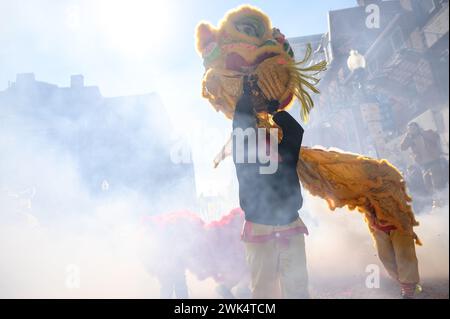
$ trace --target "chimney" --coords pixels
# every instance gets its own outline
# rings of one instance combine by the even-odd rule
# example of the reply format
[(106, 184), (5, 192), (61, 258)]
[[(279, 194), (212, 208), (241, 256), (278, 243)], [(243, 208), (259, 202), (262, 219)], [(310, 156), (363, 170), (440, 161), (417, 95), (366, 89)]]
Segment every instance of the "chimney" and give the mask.
[(84, 87), (84, 76), (80, 74), (76, 75), (72, 75), (70, 79), (70, 87), (73, 89), (79, 89)]

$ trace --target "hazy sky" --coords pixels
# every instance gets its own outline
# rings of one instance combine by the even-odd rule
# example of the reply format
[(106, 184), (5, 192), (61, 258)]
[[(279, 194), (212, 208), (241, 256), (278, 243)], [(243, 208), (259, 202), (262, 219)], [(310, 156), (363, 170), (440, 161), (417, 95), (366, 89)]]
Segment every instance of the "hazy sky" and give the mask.
[(84, 74), (86, 85), (97, 85), (104, 96), (128, 95), (157, 92), (161, 97), (177, 130), (188, 136), (193, 144), (196, 166), (199, 179), (215, 184), (214, 180), (224, 178), (229, 175), (227, 169), (212, 171), (211, 162), (215, 154), (220, 148), (230, 130), (230, 122), (220, 114), (215, 113), (205, 100), (200, 97), (200, 86), (203, 70), (202, 61), (194, 49), (194, 29), (201, 19), (216, 24), (228, 10), (245, 3), (249, 3), (261, 8), (271, 17), (273, 24), (289, 37), (320, 33), (327, 31), (327, 11), (355, 6), (357, 0), (343, 0), (245, 1), (177, 0), (165, 1), (143, 0), (27, 0), (0, 0), (0, 90), (6, 88), (9, 81), (14, 81), (16, 73), (35, 72), (36, 79), (68, 87), (70, 74)]

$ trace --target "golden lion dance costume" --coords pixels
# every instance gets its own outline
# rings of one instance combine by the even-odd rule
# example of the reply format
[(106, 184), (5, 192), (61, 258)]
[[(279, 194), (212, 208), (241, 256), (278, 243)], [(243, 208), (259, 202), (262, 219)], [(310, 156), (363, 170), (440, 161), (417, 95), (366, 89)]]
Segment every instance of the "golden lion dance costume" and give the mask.
[[(272, 27), (269, 18), (258, 9), (250, 6), (242, 6), (226, 15), (216, 28), (208, 23), (200, 23), (196, 31), (197, 49), (204, 61), (205, 72), (202, 84), (202, 94), (216, 110), (224, 113), (227, 118), (232, 118), (236, 103), (242, 94), (243, 76), (251, 74), (256, 76), (257, 84), (264, 96), (254, 96), (254, 103), (257, 114), (258, 126), (267, 128), (276, 127), (271, 115), (258, 105), (260, 101), (277, 100), (279, 104), (278, 111), (287, 109), (296, 97), (301, 105), (301, 118), (306, 121), (314, 103), (308, 91), (319, 93), (315, 86), (319, 81), (317, 74), (325, 69), (327, 63), (309, 64), (312, 51), (308, 45), (305, 57), (299, 62), (295, 61), (293, 52), (288, 42), (280, 31)], [(364, 214), (375, 242), (381, 260), (390, 275), (401, 283), (403, 296), (411, 296), (419, 280), (417, 261), (414, 243), (421, 244), (412, 228), (418, 225), (411, 208), (411, 199), (407, 194), (404, 180), (399, 171), (386, 160), (378, 160), (354, 154), (302, 147), (299, 156), (297, 171), (302, 185), (313, 195), (326, 199), (331, 210), (346, 206), (352, 210), (356, 209)], [(229, 142), (216, 159), (216, 165), (231, 152)], [(282, 139), (282, 131), (278, 139)]]

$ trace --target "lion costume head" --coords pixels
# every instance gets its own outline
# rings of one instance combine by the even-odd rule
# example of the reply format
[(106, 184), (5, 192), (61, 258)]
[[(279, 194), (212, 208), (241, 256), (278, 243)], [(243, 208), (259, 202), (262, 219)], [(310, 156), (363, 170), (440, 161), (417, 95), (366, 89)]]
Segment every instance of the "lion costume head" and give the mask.
[[(309, 45), (302, 61), (296, 62), (292, 48), (279, 29), (273, 28), (268, 17), (258, 9), (247, 5), (231, 11), (224, 17), (217, 28), (208, 23), (203, 22), (198, 25), (196, 31), (196, 39), (197, 49), (204, 62), (205, 72), (202, 84), (202, 94), (213, 106), (217, 111), (221, 111), (229, 118), (233, 117), (235, 105), (242, 94), (242, 83), (244, 75), (252, 75), (265, 101), (278, 101), (278, 111), (288, 108), (296, 97), (301, 102), (301, 116), (305, 121), (314, 104), (307, 89), (315, 93), (320, 93), (315, 86), (319, 81), (314, 75), (325, 69), (326, 65), (324, 61), (314, 65), (307, 66), (312, 51)], [(262, 111), (258, 116), (270, 121), (271, 116)]]

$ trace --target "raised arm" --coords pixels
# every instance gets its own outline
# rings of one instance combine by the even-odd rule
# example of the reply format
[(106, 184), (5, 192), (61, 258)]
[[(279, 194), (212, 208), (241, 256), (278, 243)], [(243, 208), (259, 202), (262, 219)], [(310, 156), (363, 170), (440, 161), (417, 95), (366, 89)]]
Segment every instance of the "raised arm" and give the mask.
[(302, 127), (287, 111), (282, 111), (275, 114), (273, 118), (276, 124), (280, 126), (283, 132), (283, 138), (279, 146), (280, 150), (290, 155), (291, 159), (296, 161), (298, 160), (298, 156), (302, 142), (304, 131)]
[[(233, 159), (236, 165), (247, 163), (246, 164), (250, 163), (249, 159), (249, 155), (256, 154), (256, 136), (257, 122), (255, 113), (251, 98), (251, 88), (247, 77), (245, 77), (243, 83), (243, 93), (241, 97), (237, 102), (233, 119), (233, 135), (232, 133), (233, 141)], [(255, 142), (249, 144), (250, 140)]]
[(251, 91), (250, 84), (247, 78), (244, 78), (243, 87), (243, 93), (241, 97), (237, 102), (233, 119), (233, 131), (237, 128), (244, 130), (249, 129), (247, 128), (252, 128), (256, 129), (256, 125), (257, 125), (253, 107), (251, 99)]

